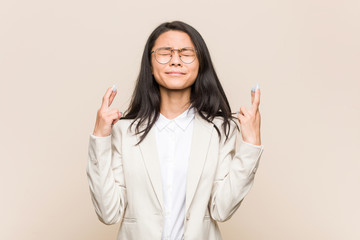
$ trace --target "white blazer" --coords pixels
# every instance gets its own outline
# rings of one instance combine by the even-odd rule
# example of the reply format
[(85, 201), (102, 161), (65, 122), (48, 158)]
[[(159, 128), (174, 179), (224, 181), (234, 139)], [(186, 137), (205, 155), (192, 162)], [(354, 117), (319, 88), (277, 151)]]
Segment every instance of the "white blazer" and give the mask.
[[(91, 135), (89, 141), (87, 173), (92, 202), (99, 220), (105, 224), (111, 224), (120, 223), (117, 240), (160, 240), (163, 232), (164, 210), (160, 166), (158, 157), (154, 126), (139, 146), (134, 146), (139, 140), (139, 136), (127, 130), (132, 120), (120, 120), (113, 127), (111, 135), (104, 137), (98, 137)], [(229, 138), (224, 144), (225, 136), (221, 124), (223, 119), (217, 116), (213, 121), (220, 130), (222, 137), (220, 143), (217, 132), (212, 123), (205, 121), (195, 112), (191, 151), (188, 166), (186, 196), (186, 206), (184, 224), (184, 240), (222, 240), (217, 221), (227, 221), (238, 208), (253, 184), (255, 175), (263, 149), (263, 145), (259, 146), (241, 141), (238, 150), (236, 144), (237, 131), (235, 123), (231, 122)], [(144, 128), (144, 124), (140, 129)]]

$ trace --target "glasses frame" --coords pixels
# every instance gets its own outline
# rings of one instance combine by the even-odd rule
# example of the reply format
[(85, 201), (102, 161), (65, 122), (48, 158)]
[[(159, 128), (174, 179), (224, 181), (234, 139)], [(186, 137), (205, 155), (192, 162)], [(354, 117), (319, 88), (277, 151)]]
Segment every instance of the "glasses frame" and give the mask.
[[(155, 60), (160, 64), (166, 64), (170, 62), (173, 56), (173, 52), (176, 51), (178, 51), (179, 57), (181, 61), (185, 64), (190, 64), (194, 62), (197, 57), (197, 52), (198, 54), (197, 50), (191, 47), (185, 47), (180, 49), (176, 49), (168, 47), (161, 47), (159, 48), (158, 48), (152, 51), (151, 51), (150, 55), (151, 54), (155, 53)], [(171, 50), (171, 55), (169, 61), (168, 61), (164, 63), (158, 61), (156, 57), (156, 52), (160, 49), (164, 49)], [(195, 51), (195, 57), (192, 61), (188, 63), (189, 62), (184, 62), (181, 58), (181, 51), (185, 50), (183, 49), (190, 49)]]

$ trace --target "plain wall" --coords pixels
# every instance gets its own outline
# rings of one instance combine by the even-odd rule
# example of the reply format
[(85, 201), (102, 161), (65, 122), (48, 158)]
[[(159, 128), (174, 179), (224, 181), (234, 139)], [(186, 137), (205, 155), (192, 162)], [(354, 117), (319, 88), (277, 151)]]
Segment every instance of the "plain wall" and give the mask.
[(115, 239), (119, 225), (106, 226), (97, 219), (90, 197), (86, 173), (89, 136), (93, 131), (97, 111), (107, 88), (117, 83), (118, 93), (112, 106), (123, 111), (127, 108), (138, 72), (145, 43), (152, 30), (164, 21), (181, 20), (193, 26), (201, 33), (207, 44), (217, 71), (234, 112), (242, 105), (250, 107), (250, 90), (258, 81), (261, 89), (261, 133), (264, 150), (253, 187), (234, 216), (220, 226), (225, 240), (302, 240), (306, 239), (327, 240), (360, 240), (360, 156), (359, 152), (360, 140), (360, 95), (360, 4), (358, 0), (238, 1), (93, 1), (86, 0), (40, 1), (14, 0), (0, 2), (0, 31), (1, 165), (0, 169), (1, 197), (0, 239), (26, 239), (79, 240)]

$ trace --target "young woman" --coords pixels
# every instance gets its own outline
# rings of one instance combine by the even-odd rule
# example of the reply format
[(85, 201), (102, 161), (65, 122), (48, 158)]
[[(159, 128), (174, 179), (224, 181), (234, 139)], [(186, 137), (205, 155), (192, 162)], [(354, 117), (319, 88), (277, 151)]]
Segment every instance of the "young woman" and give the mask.
[[(102, 101), (102, 105), (98, 111), (94, 131), (90, 136), (87, 171), (92, 201), (98, 218), (105, 224), (121, 223), (117, 239), (126, 240), (160, 239), (177, 240), (220, 240), (221, 235), (216, 221), (225, 221), (233, 215), (252, 186), (263, 148), (260, 137), (260, 88), (252, 89), (251, 94), (252, 108), (248, 109), (242, 106), (236, 117), (232, 116), (230, 107), (222, 87), (213, 67), (209, 52), (201, 35), (192, 27), (180, 21), (162, 23), (151, 34), (145, 46), (140, 71), (130, 105), (124, 115), (117, 109), (109, 109), (117, 93), (116, 89), (112, 87), (107, 90)], [(242, 140), (236, 150), (236, 135), (241, 129)]]

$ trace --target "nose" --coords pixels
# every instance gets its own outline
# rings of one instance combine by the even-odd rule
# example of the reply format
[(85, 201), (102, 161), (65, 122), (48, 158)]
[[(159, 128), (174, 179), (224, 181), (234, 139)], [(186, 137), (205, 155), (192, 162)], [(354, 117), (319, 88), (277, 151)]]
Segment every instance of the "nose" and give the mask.
[(170, 66), (176, 65), (179, 66), (183, 65), (182, 64), (182, 62), (180, 58), (179, 52), (178, 50), (174, 50), (172, 53), (172, 57), (169, 62)]

